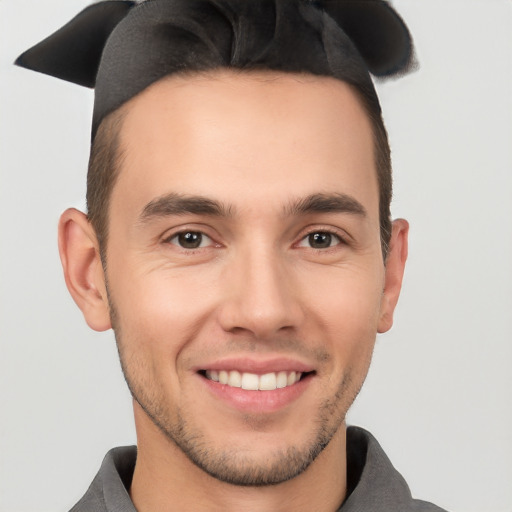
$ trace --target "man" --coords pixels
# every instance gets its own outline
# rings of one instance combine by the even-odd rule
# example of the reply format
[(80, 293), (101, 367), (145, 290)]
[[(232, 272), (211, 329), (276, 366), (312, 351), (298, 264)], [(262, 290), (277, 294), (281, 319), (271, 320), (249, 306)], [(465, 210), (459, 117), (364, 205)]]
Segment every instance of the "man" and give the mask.
[(88, 324), (97, 331), (114, 328), (124, 374), (133, 397), (138, 447), (110, 451), (90, 489), (73, 510), (326, 510), (407, 510), (436, 511), (439, 507), (412, 499), (407, 486), (368, 431), (346, 427), (345, 417), (366, 376), (377, 332), (389, 331), (400, 290), (407, 252), (407, 221), (390, 219), (391, 184), (389, 150), (376, 95), (367, 70), (384, 77), (407, 69), (412, 61), (410, 38), (399, 16), (384, 2), (235, 1), (150, 0), (137, 6), (130, 2), (103, 2), (84, 11), (64, 29), (20, 57), (18, 64), (96, 88), (86, 214), (70, 208), (60, 217), (59, 245), (66, 283)]

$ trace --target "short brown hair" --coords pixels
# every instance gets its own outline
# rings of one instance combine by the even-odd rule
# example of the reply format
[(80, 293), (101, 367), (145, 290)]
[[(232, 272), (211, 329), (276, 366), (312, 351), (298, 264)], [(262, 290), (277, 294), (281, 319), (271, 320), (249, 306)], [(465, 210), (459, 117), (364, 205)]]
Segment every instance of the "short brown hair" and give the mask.
[(120, 133), (124, 116), (124, 112), (122, 108), (110, 114), (104, 119), (99, 127), (91, 148), (87, 178), (87, 190), (86, 197), (88, 218), (94, 229), (98, 240), (102, 260), (105, 264), (105, 253), (108, 234), (109, 206), (113, 188), (121, 167), (122, 153), (120, 146)]

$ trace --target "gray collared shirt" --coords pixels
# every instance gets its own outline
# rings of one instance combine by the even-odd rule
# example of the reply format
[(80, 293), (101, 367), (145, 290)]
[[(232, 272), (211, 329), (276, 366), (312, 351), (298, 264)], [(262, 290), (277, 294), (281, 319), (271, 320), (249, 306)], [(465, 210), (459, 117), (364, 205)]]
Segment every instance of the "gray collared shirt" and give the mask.
[[(428, 502), (413, 499), (407, 484), (401, 475), (395, 469), (375, 438), (368, 432), (358, 427), (349, 427), (347, 431), (347, 471), (348, 496), (337, 512), (447, 512)], [(99, 471), (83, 498), (69, 512), (137, 512), (128, 494), (136, 461), (137, 451), (135, 446), (113, 448), (106, 455)]]

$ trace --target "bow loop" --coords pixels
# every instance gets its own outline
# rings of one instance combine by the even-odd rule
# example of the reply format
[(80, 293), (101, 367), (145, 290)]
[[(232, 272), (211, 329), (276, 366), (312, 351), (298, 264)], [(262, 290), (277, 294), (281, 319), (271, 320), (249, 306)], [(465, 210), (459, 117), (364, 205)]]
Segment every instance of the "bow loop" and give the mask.
[(365, 62), (369, 70), (374, 76), (381, 77), (404, 74), (414, 69), (415, 64), (412, 40), (410, 33), (405, 23), (395, 10), (386, 1), (380, 0), (319, 0), (318, 5), (322, 7), (326, 13), (334, 19), (354, 43)]
[(105, 44), (112, 31), (137, 2), (122, 0), (107, 0), (88, 6), (64, 26), (48, 37), (19, 56), (14, 63), (19, 66), (46, 74), (87, 87), (94, 88), (96, 81), (96, 77)]

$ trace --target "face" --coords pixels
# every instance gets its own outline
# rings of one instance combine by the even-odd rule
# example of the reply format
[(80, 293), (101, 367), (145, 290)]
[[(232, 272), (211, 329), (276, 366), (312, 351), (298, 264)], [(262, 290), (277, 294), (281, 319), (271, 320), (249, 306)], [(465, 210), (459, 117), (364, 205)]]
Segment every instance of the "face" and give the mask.
[(119, 177), (112, 194), (106, 264), (108, 298), (125, 377), (137, 403), (138, 423), (155, 425), (199, 467), (220, 480), (242, 485), (260, 485), (285, 481), (303, 472), (326, 446), (344, 434), (344, 417), (366, 376), (377, 332), (388, 329), (395, 300), (386, 290), (386, 272), (380, 246), (378, 195), (371, 126), (353, 91), (345, 84), (328, 78), (270, 74), (231, 74), (226, 72), (205, 77), (164, 79), (128, 103), (120, 140), (123, 154)]

